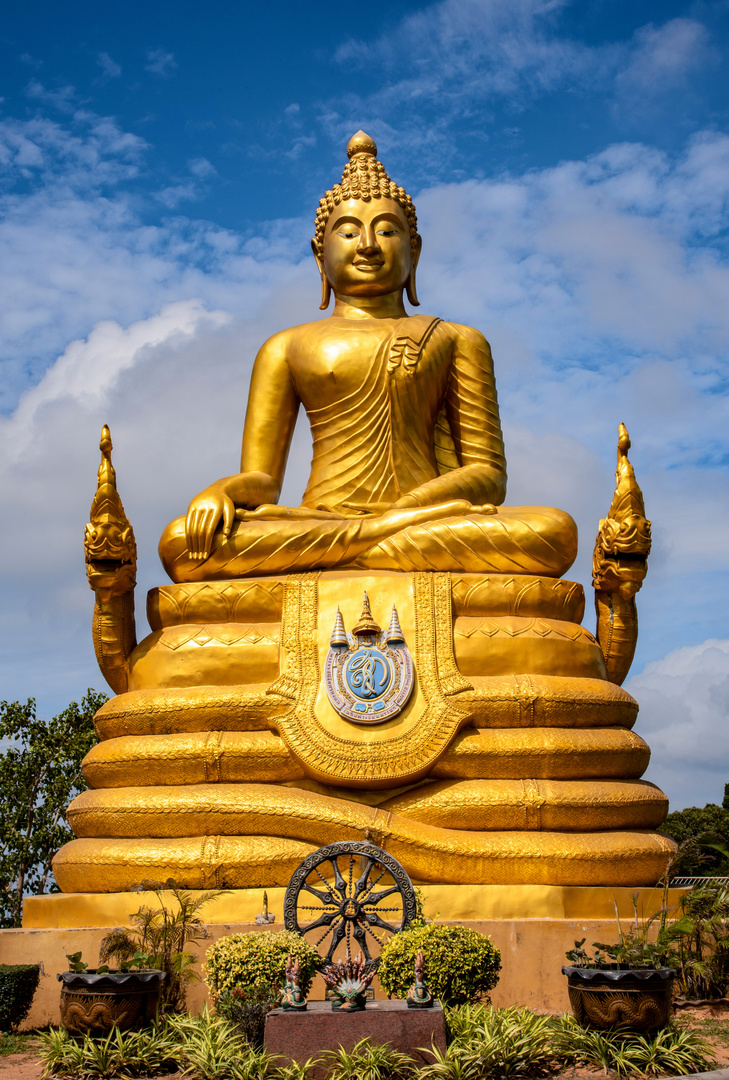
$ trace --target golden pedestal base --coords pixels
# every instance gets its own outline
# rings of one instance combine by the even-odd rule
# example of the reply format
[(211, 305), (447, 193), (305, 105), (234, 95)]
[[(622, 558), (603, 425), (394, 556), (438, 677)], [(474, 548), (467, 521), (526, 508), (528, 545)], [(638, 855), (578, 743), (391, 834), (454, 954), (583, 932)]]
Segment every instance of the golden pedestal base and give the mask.
[[(656, 832), (668, 809), (663, 792), (640, 779), (650, 759), (645, 741), (631, 731), (638, 704), (608, 678), (596, 638), (580, 625), (584, 610), (583, 588), (572, 582), (532, 575), (331, 571), (284, 577), (165, 586), (149, 593), (150, 635), (137, 646), (129, 662), (129, 691), (107, 702), (95, 719), (101, 741), (83, 763), (89, 789), (72, 802), (67, 817), (78, 838), (60, 850), (53, 865), (57, 882), (65, 892), (120, 892), (147, 878), (175, 880), (189, 889), (283, 887), (305, 855), (329, 842), (369, 838), (399, 860), (414, 880), (431, 883), (519, 886), (648, 886), (658, 880), (674, 844)], [(416, 673), (411, 697), (398, 715), (381, 724), (359, 725), (338, 715), (328, 698), (323, 675), (337, 610), (351, 629), (360, 613), (365, 589), (376, 621), (385, 626), (395, 603)]]

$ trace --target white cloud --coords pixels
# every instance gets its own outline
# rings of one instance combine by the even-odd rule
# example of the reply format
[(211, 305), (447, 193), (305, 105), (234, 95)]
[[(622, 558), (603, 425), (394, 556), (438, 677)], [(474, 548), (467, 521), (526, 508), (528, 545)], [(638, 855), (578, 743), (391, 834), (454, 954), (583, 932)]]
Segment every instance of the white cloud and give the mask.
[(635, 107), (645, 108), (648, 101), (653, 102), (667, 91), (684, 88), (693, 73), (719, 58), (711, 46), (707, 29), (702, 23), (690, 18), (675, 18), (660, 26), (649, 24), (639, 29), (634, 36), (633, 48), (625, 65), (616, 76), (616, 88), (620, 99), (629, 98)]
[[(483, 164), (489, 160), (485, 144), (494, 128), (503, 140), (514, 134), (513, 120), (537, 99), (559, 92), (572, 93), (578, 110), (588, 99), (594, 103), (593, 111), (585, 113), (584, 122), (597, 125), (603, 109), (612, 102), (612, 121), (630, 131), (638, 118), (660, 109), (672, 116), (683, 114), (693, 75), (721, 59), (705, 25), (696, 19), (678, 18), (642, 27), (630, 38), (591, 44), (567, 32), (560, 16), (571, 6), (566, 0), (438, 0), (391, 24), (371, 41), (353, 37), (343, 42), (334, 56), (340, 64), (363, 71), (365, 89), (342, 94), (321, 104), (320, 121), (332, 138), (346, 139), (357, 126), (374, 133), (383, 151), (407, 152), (410, 176), (443, 176), (443, 162), (458, 160)], [(573, 122), (569, 105), (562, 108), (566, 122)]]
[(101, 70), (103, 75), (107, 78), (117, 78), (121, 76), (122, 69), (120, 65), (112, 59), (110, 55), (106, 52), (100, 52), (97, 57), (97, 63)]
[[(139, 194), (126, 192), (144, 171), (145, 141), (119, 128), (113, 120), (79, 110), (63, 125), (38, 116), (28, 121), (0, 121), (0, 168), (6, 181), (6, 192), (0, 195), (0, 286), (4, 300), (0, 314), (0, 357), (3, 373), (0, 407), (12, 408), (30, 379), (35, 382), (50, 361), (73, 339), (86, 335), (100, 318), (111, 318), (126, 324), (157, 312), (164, 303), (193, 297), (235, 311), (261, 303), (276, 275), (285, 283), (298, 274), (296, 263), (307, 247), (303, 241), (283, 263), (284, 243), (273, 242), (252, 261), (245, 239), (209, 223), (178, 216), (154, 227), (141, 221)], [(161, 190), (158, 198), (169, 207), (198, 194), (199, 178)], [(245, 299), (240, 290), (248, 282)]]
[(192, 174), (201, 179), (205, 179), (217, 175), (217, 171), (210, 161), (203, 157), (188, 160), (188, 168)]
[(31, 80), (25, 88), (25, 93), (28, 98), (40, 104), (52, 107), (61, 112), (70, 113), (74, 110), (75, 92), (73, 86), (67, 85), (53, 90), (49, 90), (37, 80)]
[(641, 674), (629, 680), (625, 688), (640, 701), (640, 712), (636, 729), (650, 744), (652, 751), (651, 763), (647, 777), (670, 793), (672, 810), (688, 806), (703, 806), (708, 802), (722, 803), (725, 782), (729, 782), (729, 639), (710, 639), (700, 644), (676, 649), (660, 660), (648, 664)]
[(149, 49), (146, 54), (147, 62), (145, 66), (146, 70), (153, 74), (163, 77), (169, 77), (176, 69), (178, 65), (174, 58), (174, 54), (163, 48), (158, 48), (154, 49)]

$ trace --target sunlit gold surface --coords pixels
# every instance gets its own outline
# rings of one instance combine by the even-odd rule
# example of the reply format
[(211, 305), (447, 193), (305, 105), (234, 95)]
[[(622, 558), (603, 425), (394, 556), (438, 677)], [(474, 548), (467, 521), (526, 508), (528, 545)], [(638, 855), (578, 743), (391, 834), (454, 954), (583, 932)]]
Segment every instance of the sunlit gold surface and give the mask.
[[(469, 723), (476, 727), (633, 727), (638, 711), (637, 701), (613, 683), (594, 679), (522, 674), (488, 678), (472, 676), (468, 679), (474, 689), (459, 693), (458, 706), (468, 712)], [(152, 735), (182, 732), (249, 731), (275, 726), (275, 718), (289, 707), (284, 698), (266, 694), (267, 685), (144, 689), (118, 696), (105, 704), (95, 717), (96, 730), (101, 740), (125, 735)]]
[[(123, 787), (133, 785), (170, 785), (188, 783), (286, 782), (305, 778), (305, 772), (278, 736), (267, 732), (212, 732), (157, 736), (127, 736), (100, 743), (89, 752), (82, 767), (89, 787)], [(558, 729), (513, 730), (509, 729), (475, 730), (468, 728), (456, 737), (429, 775), (452, 779), (489, 777), (495, 780), (521, 778), (566, 779), (582, 777), (626, 778), (642, 776), (649, 758), (649, 750), (641, 737), (621, 729), (582, 730)], [(344, 797), (347, 787), (329, 784), (321, 787)], [(366, 786), (363, 791), (374, 793), (385, 789)], [(402, 786), (412, 785), (407, 779)], [(359, 789), (350, 787), (351, 794)]]
[[(186, 784), (181, 786), (117, 788), (83, 792), (69, 808), (69, 820), (79, 837), (170, 836), (213, 833), (236, 835), (245, 832), (285, 835), (293, 839), (310, 840), (312, 823), (330, 821), (334, 829), (351, 828), (347, 839), (381, 827), (381, 814), (387, 811), (387, 830), (383, 835), (407, 834), (415, 821), (457, 830), (599, 831), (614, 828), (641, 828), (659, 825), (666, 814), (667, 800), (658, 788), (644, 782), (521, 780), (482, 780), (428, 783), (372, 806), (294, 787), (252, 783)], [(420, 840), (411, 839), (413, 846), (427, 843), (428, 837), (420, 833)]]
[[(405, 314), (403, 291), (417, 305), (415, 274), (421, 245), (412, 201), (384, 172), (369, 137), (360, 132), (351, 142), (345, 175), (320, 203), (313, 248), (322, 278), (322, 305), (336, 298), (332, 317), (282, 331), (264, 343), (254, 363), (239, 472), (212, 483), (164, 533), (159, 550), (173, 583), (149, 592), (150, 634), (134, 648), (129, 562), (118, 559), (97, 598), (96, 624), (107, 629), (99, 664), (121, 694), (101, 708), (95, 722), (101, 741), (83, 762), (89, 787), (68, 809), (78, 839), (60, 851), (53, 868), (63, 890), (110, 891), (127, 888), (145, 877), (172, 877), (189, 888), (283, 886), (304, 854), (330, 840), (370, 837), (396, 856), (417, 881), (462, 883), (638, 885), (656, 882), (673, 844), (653, 831), (665, 817), (667, 802), (660, 790), (640, 780), (650, 759), (647, 744), (633, 730), (638, 704), (618, 686), (628, 669), (637, 631), (633, 598), (645, 572), (649, 529), (621, 427), (616, 490), (609, 516), (601, 523), (593, 568), (599, 615), (597, 638), (582, 626), (584, 597), (581, 585), (561, 579), (576, 555), (576, 529), (569, 515), (548, 507), (505, 507), (506, 469), (490, 348), (478, 331), (430, 316)], [(385, 627), (395, 604), (414, 667), (413, 692), (399, 714), (378, 725), (353, 724), (333, 709), (321, 679), (337, 610), (354, 626), (366, 590), (376, 623)], [(302, 404), (312, 427), (314, 460), (301, 507), (276, 506), (297, 414)], [(102, 466), (92, 519), (127, 526), (102, 436)]]
[[(419, 888), (427, 918), (469, 921), (524, 919), (526, 912), (531, 919), (589, 920), (602, 919), (614, 922), (617, 907), (621, 919), (631, 920), (634, 916), (632, 899), (635, 895), (640, 913), (653, 914), (660, 901), (656, 890), (648, 888), (551, 886), (547, 885), (442, 885), (422, 884)], [(25, 898), (22, 924), (25, 929), (126, 925), (137, 904), (137, 898), (128, 892), (106, 893), (59, 893)], [(262, 890), (257, 888), (231, 890), (200, 909), (205, 924), (253, 924), (262, 907)], [(269, 907), (280, 927), (285, 888), (272, 886), (268, 890)], [(668, 895), (668, 906), (674, 909), (685, 890), (672, 888)], [(161, 894), (171, 910), (176, 910), (176, 902), (171, 892)], [(199, 898), (200, 892), (193, 889), (193, 899)]]
[(639, 778), (647, 767), (651, 755), (648, 746), (637, 734), (622, 729), (579, 730), (534, 728), (525, 730), (493, 729), (465, 730), (456, 738), (429, 774), (441, 778), (517, 778), (522, 776), (559, 779), (574, 777)]
[[(661, 874), (674, 844), (655, 832), (632, 830), (583, 834), (552, 832), (459, 832), (413, 823), (405, 834), (385, 838), (387, 851), (399, 860), (416, 880), (470, 884), (502, 884), (653, 885)], [(77, 839), (63, 847), (54, 861), (54, 872), (63, 891), (116, 891), (132, 887), (143, 878), (173, 878), (191, 888), (227, 887), (240, 888), (286, 885), (299, 862), (329, 838), (353, 836), (352, 821), (347, 817), (342, 823), (326, 820), (311, 828), (317, 839), (309, 843), (266, 836), (216, 836), (152, 839)], [(414, 847), (412, 841), (418, 835), (422, 846)]]

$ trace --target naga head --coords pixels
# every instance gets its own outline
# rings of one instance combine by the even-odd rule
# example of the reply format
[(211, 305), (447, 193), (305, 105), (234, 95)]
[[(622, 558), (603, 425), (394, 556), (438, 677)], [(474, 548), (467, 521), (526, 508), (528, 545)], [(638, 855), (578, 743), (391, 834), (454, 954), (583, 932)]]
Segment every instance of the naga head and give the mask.
[(126, 591), (134, 574), (136, 563), (136, 544), (132, 527), (127, 518), (116, 485), (116, 475), (111, 460), (112, 443), (108, 425), (103, 426), (99, 445), (102, 457), (98, 472), (96, 492), (90, 510), (90, 520), (85, 529), (84, 547), (87, 572), (93, 589), (103, 582), (107, 586), (110, 575), (117, 576), (123, 571), (119, 581)]
[(627, 452), (631, 444), (625, 424), (621, 424), (619, 430), (616, 487), (608, 517), (600, 522), (593, 555), (593, 585), (596, 590), (619, 594), (627, 599), (632, 598), (641, 587), (647, 571), (647, 561), (651, 546), (651, 524), (646, 518), (642, 492), (636, 480), (632, 464), (628, 461)]

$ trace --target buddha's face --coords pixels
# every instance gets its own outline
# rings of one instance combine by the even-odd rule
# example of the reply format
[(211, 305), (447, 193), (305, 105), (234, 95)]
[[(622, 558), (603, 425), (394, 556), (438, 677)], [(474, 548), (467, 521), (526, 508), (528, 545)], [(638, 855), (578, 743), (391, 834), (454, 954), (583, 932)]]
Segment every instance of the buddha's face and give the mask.
[(398, 203), (391, 199), (380, 197), (366, 202), (352, 198), (337, 205), (328, 220), (324, 236), (324, 268), (335, 295), (358, 296), (378, 296), (401, 290), (407, 281), (412, 262), (409, 227), (406, 216)]

